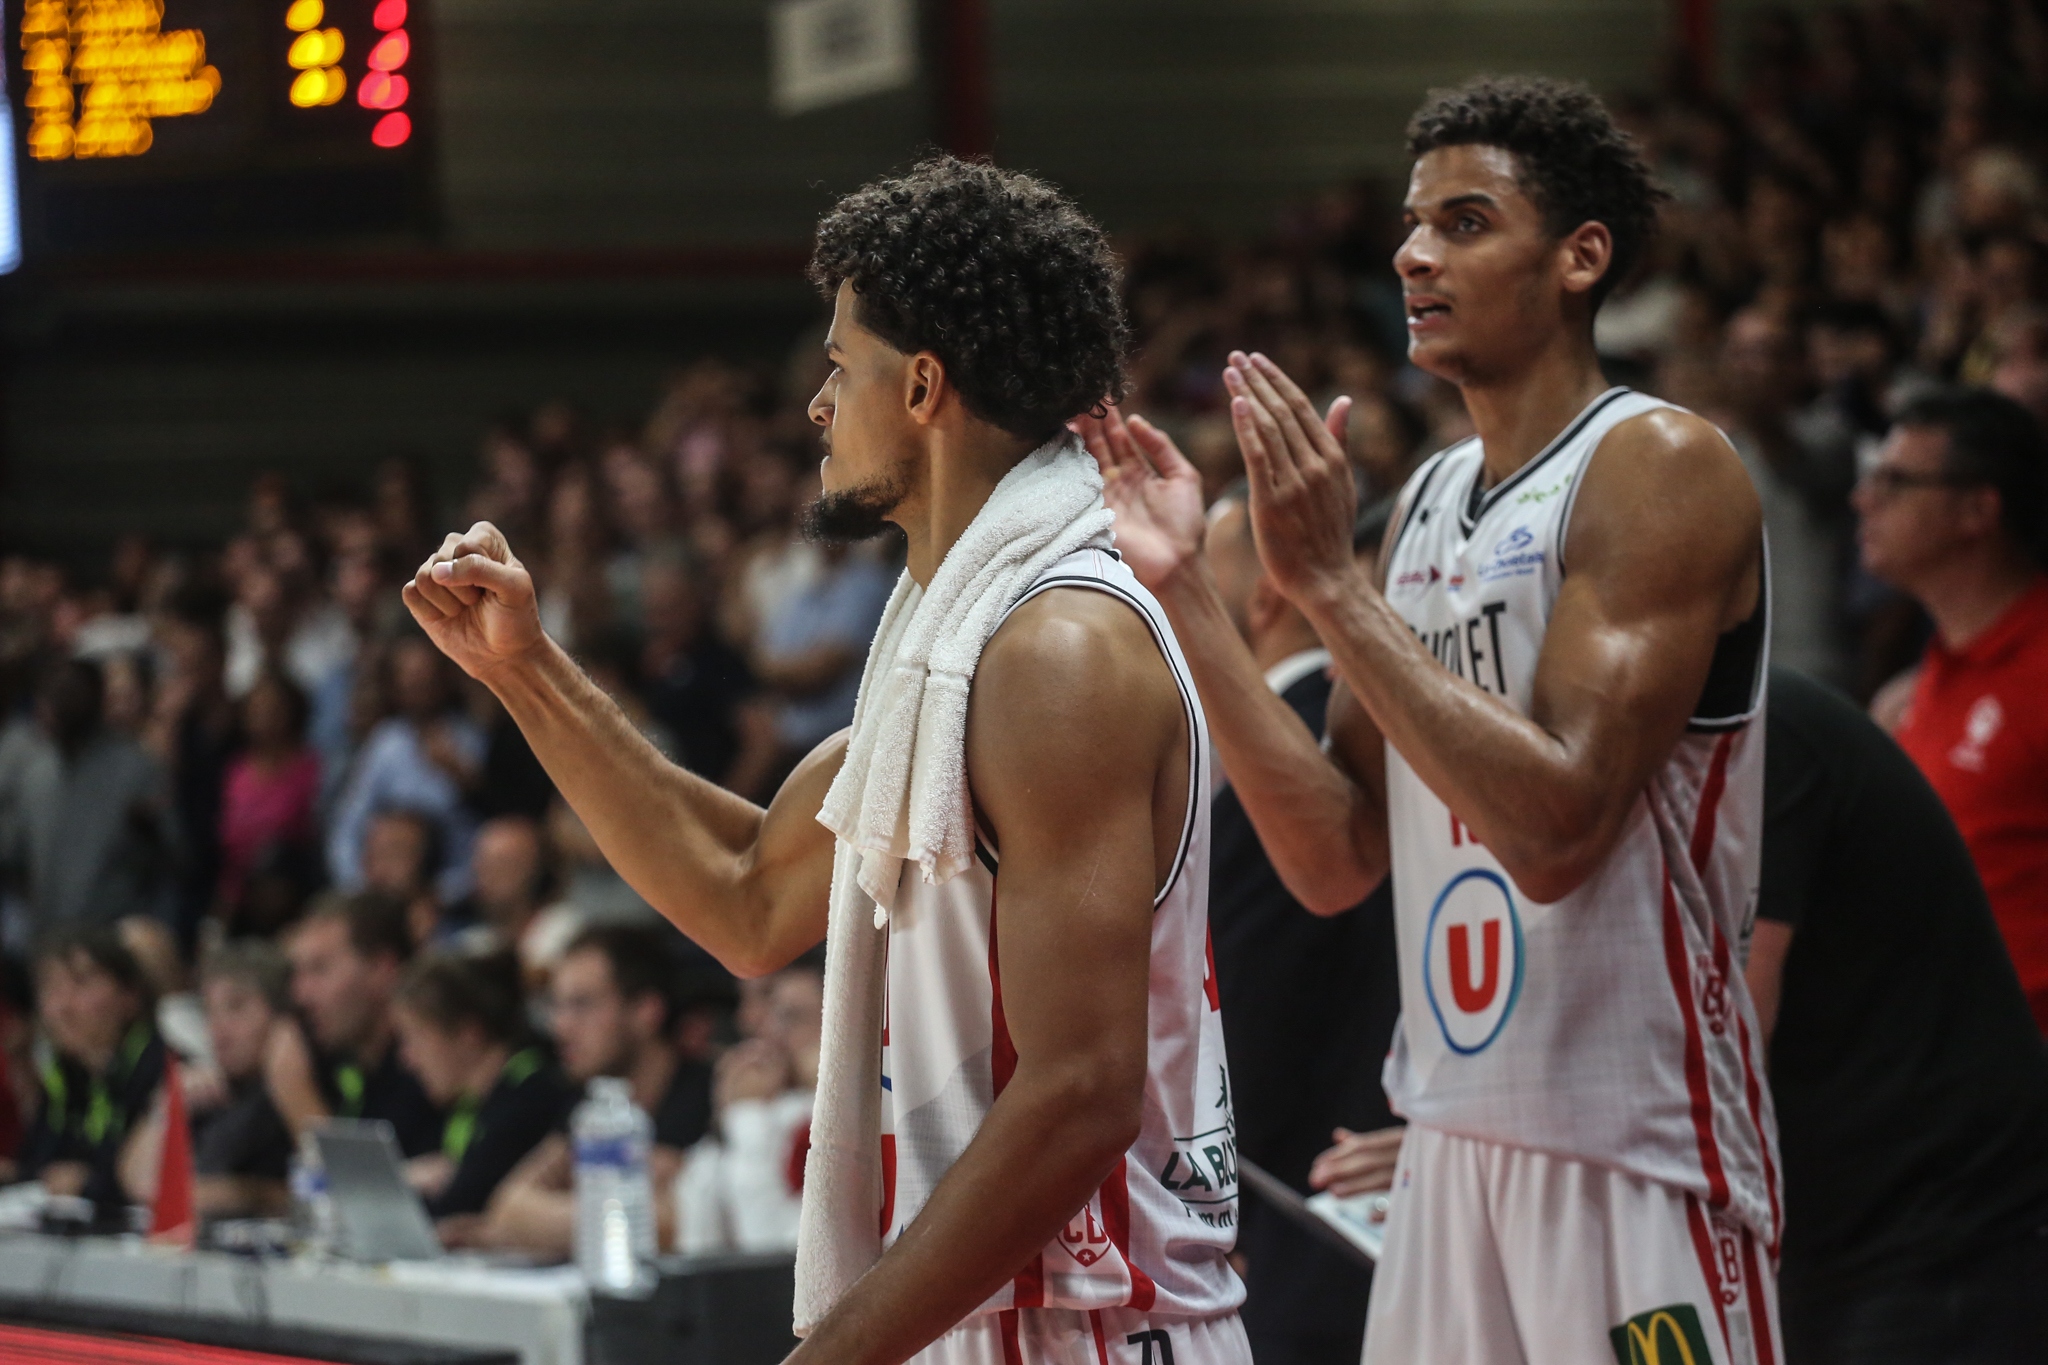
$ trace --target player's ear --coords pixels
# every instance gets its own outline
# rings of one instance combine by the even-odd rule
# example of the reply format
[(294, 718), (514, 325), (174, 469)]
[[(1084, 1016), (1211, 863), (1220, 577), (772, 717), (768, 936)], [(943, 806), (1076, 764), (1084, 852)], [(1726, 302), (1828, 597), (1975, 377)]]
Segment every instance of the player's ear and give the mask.
[(1575, 294), (1590, 292), (1613, 265), (1613, 238), (1607, 226), (1596, 221), (1587, 221), (1562, 238), (1558, 245), (1561, 269), (1561, 281), (1567, 291)]
[(908, 358), (905, 374), (905, 397), (906, 409), (912, 420), (920, 424), (928, 424), (937, 417), (949, 387), (944, 363), (931, 351), (921, 351)]

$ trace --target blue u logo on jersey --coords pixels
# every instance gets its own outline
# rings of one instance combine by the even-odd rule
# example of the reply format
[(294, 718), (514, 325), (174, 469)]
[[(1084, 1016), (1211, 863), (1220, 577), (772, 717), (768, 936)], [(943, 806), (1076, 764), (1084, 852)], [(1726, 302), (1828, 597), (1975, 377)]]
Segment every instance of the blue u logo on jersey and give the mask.
[(1522, 929), (1511, 890), (1504, 878), (1492, 870), (1474, 868), (1459, 873), (1439, 893), (1429, 915), (1423, 954), (1423, 978), (1429, 1006), (1447, 1045), (1459, 1055), (1473, 1055), (1487, 1048), (1500, 1033), (1520, 996), (1525, 958)]

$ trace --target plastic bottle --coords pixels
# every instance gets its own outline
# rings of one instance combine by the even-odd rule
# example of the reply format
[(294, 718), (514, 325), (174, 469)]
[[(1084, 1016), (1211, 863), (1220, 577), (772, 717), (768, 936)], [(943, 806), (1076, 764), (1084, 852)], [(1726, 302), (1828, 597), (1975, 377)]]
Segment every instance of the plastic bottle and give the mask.
[(576, 1211), (575, 1261), (593, 1293), (638, 1297), (651, 1293), (655, 1283), (656, 1232), (649, 1160), (654, 1125), (648, 1115), (634, 1104), (626, 1080), (601, 1076), (590, 1081), (587, 1096), (571, 1117)]
[(289, 1187), (303, 1252), (314, 1257), (325, 1257), (335, 1250), (336, 1217), (333, 1203), (317, 1145), (309, 1132), (303, 1136), (289, 1169)]

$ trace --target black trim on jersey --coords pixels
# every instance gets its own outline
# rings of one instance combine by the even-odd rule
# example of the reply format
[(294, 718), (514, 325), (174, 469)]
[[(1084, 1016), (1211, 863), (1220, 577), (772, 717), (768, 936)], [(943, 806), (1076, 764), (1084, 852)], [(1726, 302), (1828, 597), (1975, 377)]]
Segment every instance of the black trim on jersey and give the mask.
[(1762, 702), (1768, 662), (1768, 638), (1771, 609), (1769, 545), (1766, 537), (1761, 552), (1763, 568), (1756, 605), (1745, 620), (1718, 637), (1708, 674), (1686, 729), (1694, 733), (1716, 733), (1744, 728), (1754, 719)]
[(1413, 493), (1402, 512), (1399, 527), (1385, 551), (1386, 559), (1390, 562), (1411, 525), (1418, 510), (1422, 505), (1431, 484), (1451, 454), (1475, 438), (1468, 438), (1438, 452), (1426, 461), (1412, 478), (1414, 485)]
[(1168, 875), (1153, 900), (1155, 910), (1174, 888), (1184, 868), (1195, 834), (1198, 801), (1202, 782), (1202, 730), (1194, 703), (1190, 684), (1182, 678), (1167, 648), (1167, 638), (1140, 600), (1105, 579), (1077, 575), (1040, 579), (1010, 608), (1011, 612), (1042, 592), (1058, 586), (1073, 586), (1101, 591), (1125, 601), (1144, 622), (1168, 664), (1182, 698), (1190, 743), (1189, 789), (1181, 837)]
[(975, 844), (975, 853), (978, 859), (992, 876), (998, 873), (998, 859), (995, 853), (984, 841), (977, 837)]
[(1467, 537), (1475, 530), (1479, 519), (1504, 494), (1517, 486), (1579, 435), (1594, 418), (1609, 405), (1632, 391), (1624, 386), (1617, 386), (1607, 390), (1587, 405), (1573, 421), (1538, 454), (1491, 489), (1482, 489), (1484, 468), (1483, 459), (1475, 472), (1470, 493), (1460, 512), (1460, 525)]

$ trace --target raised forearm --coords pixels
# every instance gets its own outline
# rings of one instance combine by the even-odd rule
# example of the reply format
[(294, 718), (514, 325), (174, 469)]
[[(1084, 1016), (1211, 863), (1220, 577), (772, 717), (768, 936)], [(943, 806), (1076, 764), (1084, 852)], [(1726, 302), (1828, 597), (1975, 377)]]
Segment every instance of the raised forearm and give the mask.
[(1589, 780), (1589, 769), (1561, 740), (1499, 698), (1448, 672), (1428, 651), (1361, 570), (1299, 602), (1331, 651), (1340, 676), (1400, 756), (1493, 854), (1525, 893), (1543, 902), (1568, 892), (1583, 877), (1587, 849), (1604, 846), (1609, 783)]
[(1085, 1059), (1044, 1069), (1021, 1064), (967, 1149), (939, 1183), (919, 1216), (832, 1312), (816, 1326), (792, 1358), (792, 1364), (829, 1361), (836, 1365), (899, 1365), (981, 1305), (1057, 1236), (1113, 1169), (1136, 1135), (1139, 1121), (1139, 1089), (1129, 1084), (1104, 1084), (1091, 1075)]
[(640, 734), (623, 713), (553, 642), (544, 638), (536, 648), (490, 672), (484, 679), (505, 705), (560, 792), (585, 823), (606, 859), (648, 902), (735, 971), (745, 971), (760, 960), (771, 917), (764, 893), (749, 873), (749, 856), (763, 827), (763, 810), (668, 761)]
[(1353, 780), (1325, 752), (1294, 710), (1267, 685), (1265, 677), (1228, 615), (1205, 563), (1198, 558), (1162, 586), (1159, 595), (1194, 674), (1217, 755), (1275, 868), (1292, 895), (1318, 914), (1336, 914), (1360, 902), (1387, 873), (1384, 808), (1376, 793)]

